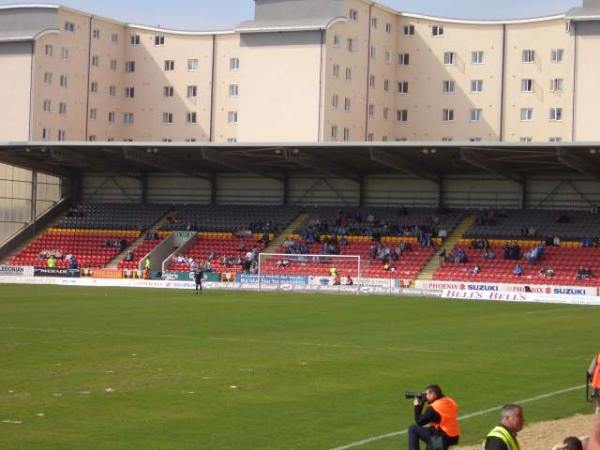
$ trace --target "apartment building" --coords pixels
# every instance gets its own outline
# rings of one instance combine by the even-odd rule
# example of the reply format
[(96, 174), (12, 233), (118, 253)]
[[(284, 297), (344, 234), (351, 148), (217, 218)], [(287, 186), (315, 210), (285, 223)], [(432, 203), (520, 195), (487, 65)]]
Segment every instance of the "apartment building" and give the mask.
[(216, 32), (189, 32), (127, 24), (58, 6), (27, 5), (0, 7), (0, 62), (3, 69), (0, 102), (11, 107), (0, 110), (0, 141), (114, 141), (265, 142), (388, 141), (594, 141), (600, 138), (594, 115), (600, 96), (595, 77), (600, 53), (600, 0), (584, 0), (582, 7), (550, 17), (496, 21), (456, 20), (399, 12), (367, 0), (256, 0), (255, 17), (231, 30)]

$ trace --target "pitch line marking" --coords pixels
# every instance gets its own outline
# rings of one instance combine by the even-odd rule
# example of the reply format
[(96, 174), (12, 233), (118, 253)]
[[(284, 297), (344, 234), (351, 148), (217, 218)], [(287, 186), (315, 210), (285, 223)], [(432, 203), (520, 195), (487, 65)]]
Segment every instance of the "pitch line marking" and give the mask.
[[(400, 431), (394, 432), (368, 438), (342, 446), (334, 448), (330, 450), (345, 450), (353, 448), (373, 442), (407, 434), (408, 429)], [(579, 385), (544, 394), (513, 402), (508, 402), (521, 405), (552, 397), (584, 388), (586, 385)], [(467, 420), (471, 418), (481, 416), (493, 412), (499, 411), (503, 405), (490, 408), (465, 415), (459, 417), (459, 420)]]

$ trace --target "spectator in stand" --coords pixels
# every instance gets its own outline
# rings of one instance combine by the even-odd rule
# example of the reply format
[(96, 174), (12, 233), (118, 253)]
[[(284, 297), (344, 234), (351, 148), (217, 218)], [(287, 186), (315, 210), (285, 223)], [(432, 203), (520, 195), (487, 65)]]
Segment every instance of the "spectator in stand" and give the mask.
[(555, 273), (555, 271), (551, 268), (542, 268), (539, 273), (541, 277), (547, 278), (551, 278), (554, 277)]
[(479, 275), (477, 274), (481, 273), (481, 268), (477, 265), (473, 267), (470, 272), (470, 275)]
[(590, 235), (586, 236), (582, 239), (582, 246), (586, 248), (592, 247), (593, 243), (593, 239)]
[[(134, 259), (134, 252), (130, 250), (131, 251), (128, 251), (125, 257), (125, 261), (128, 262), (132, 262)], [(178, 262), (177, 259), (176, 259), (177, 263)]]
[(353, 280), (349, 274), (346, 277), (345, 284), (348, 285), (354, 285)]
[(48, 259), (47, 260), (47, 266), (49, 269), (53, 269), (57, 267), (57, 260), (54, 255), (50, 255)]
[(489, 249), (485, 249), (482, 255), (483, 259), (490, 260), (494, 260), (496, 257), (495, 253), (491, 250), (488, 248)]
[(74, 270), (78, 269), (78, 262), (75, 256), (72, 256), (69, 260), (69, 267)]
[(212, 264), (209, 258), (205, 262), (204, 267), (204, 271), (207, 272), (212, 272)]
[(523, 270), (519, 264), (518, 264), (514, 267), (513, 271), (513, 275), (518, 276), (522, 276), (523, 274)]
[(553, 237), (552, 244), (555, 247), (560, 247), (560, 236), (558, 235), (556, 235)]

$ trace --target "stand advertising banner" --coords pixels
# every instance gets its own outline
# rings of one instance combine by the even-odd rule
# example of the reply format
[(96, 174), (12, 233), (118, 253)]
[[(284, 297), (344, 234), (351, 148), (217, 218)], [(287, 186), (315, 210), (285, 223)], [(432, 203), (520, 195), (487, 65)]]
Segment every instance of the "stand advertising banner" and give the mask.
[(56, 268), (52, 269), (48, 268), (43, 268), (39, 269), (37, 267), (34, 271), (34, 277), (52, 277), (75, 278), (80, 278), (80, 270), (76, 269), (66, 269)]
[(457, 281), (428, 281), (418, 280), (415, 284), (416, 289), (421, 289), (441, 291), (447, 290), (485, 292), (514, 293), (530, 293), (546, 295), (586, 296), (594, 296), (598, 295), (598, 289), (595, 287), (573, 286), (546, 285), (530, 284), (526, 283), (520, 284), (485, 283)]
[[(164, 280), (173, 281), (194, 281), (194, 275), (190, 272), (165, 272), (162, 277)], [(208, 272), (203, 272), (203, 282), (220, 282), (220, 276), (218, 273)]]
[(27, 276), (34, 276), (34, 268), (30, 266), (25, 267), (11, 266), (0, 266), (0, 276), (16, 276), (20, 277)]
[[(304, 285), (308, 284), (308, 276), (281, 275), (261, 275), (261, 283), (265, 285), (271, 284), (276, 285), (283, 284), (300, 285)], [(241, 273), (236, 278), (236, 282), (246, 284), (258, 284), (259, 280), (259, 276), (252, 274), (247, 274)]]

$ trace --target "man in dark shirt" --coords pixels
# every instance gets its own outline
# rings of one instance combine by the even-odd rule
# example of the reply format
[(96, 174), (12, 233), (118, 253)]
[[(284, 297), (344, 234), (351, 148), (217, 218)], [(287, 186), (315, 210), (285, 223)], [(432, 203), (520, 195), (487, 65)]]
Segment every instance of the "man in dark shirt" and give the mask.
[(520, 446), (517, 440), (517, 433), (523, 428), (524, 420), (522, 408), (518, 405), (512, 404), (508, 404), (503, 407), (501, 411), (501, 422), (488, 434), (484, 443), (484, 450), (520, 450)]
[(194, 278), (195, 284), (196, 294), (201, 293), (202, 293), (203, 289), (202, 284), (202, 280), (204, 276), (204, 273), (202, 269), (198, 268), (194, 273)]
[[(408, 428), (408, 446), (409, 450), (420, 450), (419, 441), (422, 440), (428, 445), (428, 448), (441, 449), (447, 449), (449, 446), (458, 444), (460, 432), (458, 424), (458, 407), (455, 401), (449, 397), (446, 397), (438, 385), (429, 385), (425, 391), (425, 400), (428, 406), (423, 413), (424, 404), (423, 399), (415, 398), (414, 403), (414, 413), (415, 423)], [(435, 445), (433, 441), (437, 441), (439, 443)]]

